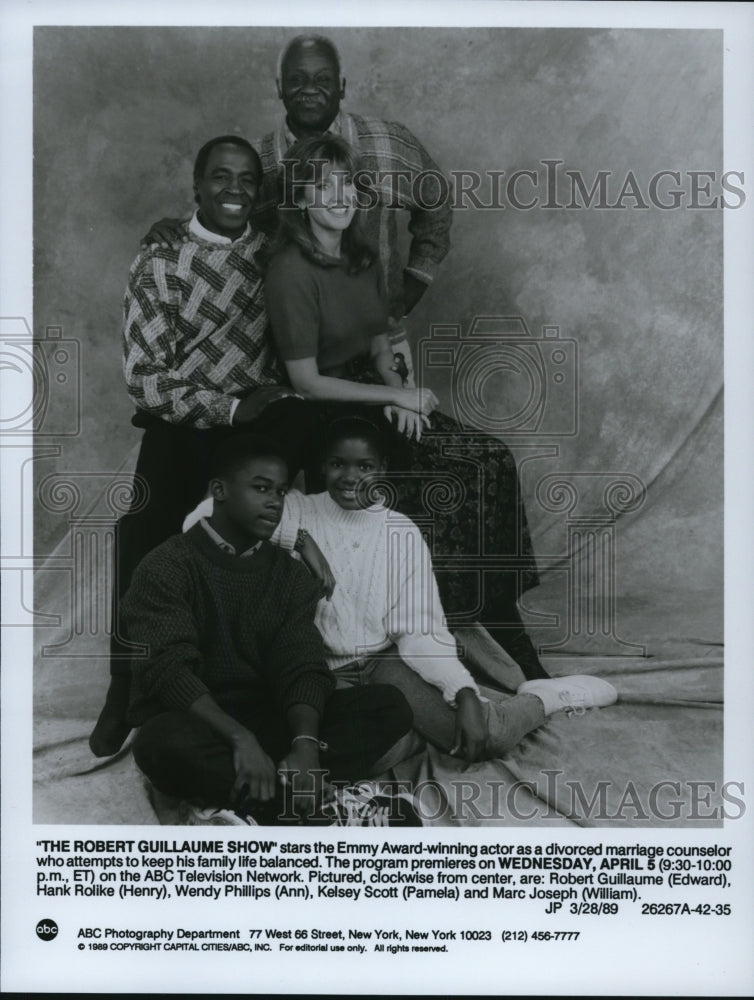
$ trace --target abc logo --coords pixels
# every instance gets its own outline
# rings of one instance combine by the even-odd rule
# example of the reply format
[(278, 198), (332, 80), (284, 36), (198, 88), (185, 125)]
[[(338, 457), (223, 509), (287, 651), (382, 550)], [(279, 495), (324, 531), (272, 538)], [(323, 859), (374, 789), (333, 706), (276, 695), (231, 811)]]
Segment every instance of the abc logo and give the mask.
[(58, 925), (53, 919), (45, 918), (36, 925), (36, 933), (39, 938), (44, 941), (49, 941), (54, 940), (58, 933)]

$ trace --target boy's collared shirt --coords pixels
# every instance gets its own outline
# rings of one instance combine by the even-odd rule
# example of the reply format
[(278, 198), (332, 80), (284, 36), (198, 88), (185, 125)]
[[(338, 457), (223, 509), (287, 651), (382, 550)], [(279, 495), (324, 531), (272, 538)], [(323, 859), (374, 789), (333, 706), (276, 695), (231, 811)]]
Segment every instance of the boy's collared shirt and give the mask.
[(209, 523), (205, 518), (201, 518), (200, 523), (208, 535), (218, 546), (223, 551), (227, 554), (244, 558), (252, 555), (259, 550), (262, 543), (258, 541), (252, 546), (239, 554), (235, 547), (224, 539)]

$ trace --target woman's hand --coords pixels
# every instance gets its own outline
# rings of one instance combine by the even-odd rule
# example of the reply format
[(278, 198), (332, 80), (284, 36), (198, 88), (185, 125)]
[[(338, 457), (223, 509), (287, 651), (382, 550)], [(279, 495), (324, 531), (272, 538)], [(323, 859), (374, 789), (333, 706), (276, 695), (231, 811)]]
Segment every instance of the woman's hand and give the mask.
[(153, 223), (148, 232), (141, 242), (143, 248), (156, 244), (162, 248), (167, 248), (176, 243), (189, 241), (182, 227), (182, 219), (164, 218), (157, 222)]
[(400, 434), (405, 434), (409, 440), (415, 436), (417, 442), (421, 440), (422, 427), (430, 427), (430, 422), (428, 416), (422, 416), (415, 412), (399, 406), (386, 406), (383, 410), (384, 415), (388, 421), (392, 423), (394, 416), (396, 421), (396, 428)]
[(302, 560), (314, 577), (321, 583), (325, 597), (328, 601), (331, 599), (336, 582), (328, 562), (319, 548), (310, 535), (307, 535), (299, 550)]
[(433, 391), (429, 389), (402, 389), (396, 396), (396, 405), (404, 407), (417, 413), (423, 417), (428, 416), (439, 406), (439, 402)]

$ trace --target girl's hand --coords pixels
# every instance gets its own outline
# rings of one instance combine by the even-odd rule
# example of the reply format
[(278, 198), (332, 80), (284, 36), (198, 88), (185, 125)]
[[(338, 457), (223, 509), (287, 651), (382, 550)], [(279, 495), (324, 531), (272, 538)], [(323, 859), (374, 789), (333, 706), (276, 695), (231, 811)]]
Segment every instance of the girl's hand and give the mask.
[(397, 397), (397, 405), (402, 406), (417, 413), (423, 417), (427, 417), (438, 407), (439, 402), (433, 391), (429, 389), (403, 389)]
[(325, 597), (329, 601), (332, 596), (336, 582), (328, 562), (310, 535), (307, 535), (299, 551), (302, 560), (314, 577), (321, 583)]

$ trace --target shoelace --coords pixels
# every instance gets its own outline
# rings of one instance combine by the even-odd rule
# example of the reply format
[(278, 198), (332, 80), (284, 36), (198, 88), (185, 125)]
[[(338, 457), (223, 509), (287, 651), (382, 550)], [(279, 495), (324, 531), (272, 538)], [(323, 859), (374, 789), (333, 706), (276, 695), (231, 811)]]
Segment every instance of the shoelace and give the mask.
[(586, 712), (586, 698), (584, 692), (577, 688), (574, 690), (562, 690), (559, 694), (559, 699), (563, 703), (568, 714), (577, 717), (584, 715)]
[(328, 804), (335, 817), (334, 825), (347, 826), (389, 826), (389, 806), (377, 806), (372, 799), (365, 800), (360, 799), (352, 793), (344, 792)]
[[(187, 803), (183, 803), (179, 815), (182, 824), (194, 826), (197, 825), (216, 825), (221, 826), (232, 825), (256, 825), (238, 814), (234, 814), (227, 810), (215, 809), (209, 812), (199, 820), (196, 813), (192, 811)], [(232, 821), (234, 816), (237, 822)]]
[(368, 825), (374, 827), (388, 827), (391, 825), (390, 820), (390, 808), (385, 806), (381, 806), (376, 808), (372, 816), (370, 817)]

